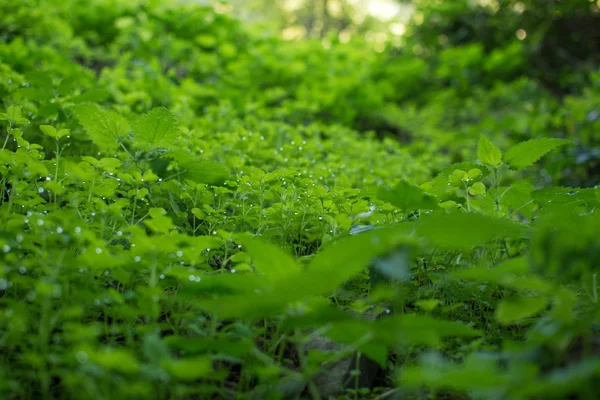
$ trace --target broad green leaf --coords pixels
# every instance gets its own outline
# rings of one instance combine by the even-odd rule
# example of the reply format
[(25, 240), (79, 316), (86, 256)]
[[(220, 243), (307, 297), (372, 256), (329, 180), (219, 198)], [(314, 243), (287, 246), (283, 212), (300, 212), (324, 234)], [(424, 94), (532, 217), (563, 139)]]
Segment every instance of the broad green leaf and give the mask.
[[(310, 297), (330, 292), (349, 279), (365, 269), (374, 258), (385, 253), (401, 242), (406, 242), (406, 225), (400, 225), (396, 227), (380, 229), (368, 232), (358, 236), (352, 236), (334, 243), (316, 255), (312, 262), (307, 266), (306, 271), (285, 272), (285, 278), (273, 282), (264, 279), (256, 280), (249, 276), (246, 282), (245, 293), (221, 297), (217, 299), (201, 302), (200, 306), (207, 310), (217, 313), (220, 318), (241, 318), (248, 319), (271, 316), (282, 312), (290, 305), (295, 302), (304, 300)], [(204, 279), (198, 286), (203, 286)], [(228, 282), (221, 282), (226, 286)]]
[(520, 297), (500, 302), (496, 311), (496, 318), (501, 324), (506, 325), (516, 323), (524, 319), (532, 316), (544, 310), (550, 302), (548, 298), (540, 297)]
[[(401, 369), (398, 376), (402, 383), (408, 387), (419, 387), (424, 385), (437, 389), (452, 389), (460, 391), (477, 391), (481, 393), (489, 394), (480, 398), (488, 398), (493, 393), (497, 393), (511, 384), (514, 380), (513, 376), (499, 368), (497, 359), (475, 353), (468, 355), (464, 363), (460, 364), (449, 363), (440, 356), (431, 353), (422, 356), (418, 366), (407, 366)], [(523, 374), (523, 379), (534, 379), (534, 371), (527, 375)]]
[(405, 181), (400, 181), (393, 189), (384, 188), (380, 188), (378, 192), (379, 199), (386, 201), (404, 211), (405, 212), (410, 212), (416, 210), (429, 210), (438, 208), (438, 203), (434, 196), (427, 193), (422, 189)]
[(483, 135), (480, 135), (478, 146), (478, 157), (480, 161), (484, 164), (494, 167), (500, 166), (502, 162), (502, 154), (499, 148), (494, 145), (488, 138)]
[(461, 322), (437, 319), (427, 315), (406, 314), (398, 316), (391, 316), (379, 319), (374, 323), (377, 340), (392, 346), (397, 346), (398, 344), (409, 345), (422, 345), (437, 346), (441, 345), (443, 339), (449, 337), (467, 337), (480, 336), (481, 332)]
[(8, 107), (6, 115), (11, 122), (16, 123), (21, 119), (21, 110), (18, 106), (12, 105)]
[(491, 240), (508, 237), (521, 237), (525, 232), (525, 228), (510, 220), (493, 218), (482, 214), (475, 213), (453, 212), (448, 213), (442, 211), (422, 216), (420, 221), (416, 225), (416, 231), (418, 235), (425, 238), (434, 245), (445, 248), (458, 249), (466, 249), (474, 246), (481, 245)]
[(208, 375), (213, 371), (212, 362), (211, 358), (208, 356), (197, 356), (199, 357), (186, 358), (175, 361), (166, 361), (162, 363), (164, 367), (175, 379), (187, 381), (191, 379), (191, 381), (206, 377)]
[(132, 140), (135, 146), (141, 149), (146, 150), (157, 148), (168, 148), (175, 144), (178, 136), (177, 126), (177, 122), (174, 116), (165, 108), (161, 107), (157, 107), (141, 117), (132, 124), (133, 135)]
[(440, 301), (436, 299), (428, 299), (424, 300), (419, 300), (415, 302), (415, 305), (421, 309), (425, 310), (426, 311), (431, 311), (438, 307), (440, 305)]
[(47, 125), (40, 125), (40, 130), (46, 135), (50, 137), (55, 139), (59, 139), (69, 134), (70, 133), (70, 129), (62, 129), (57, 131), (53, 126)]
[(396, 226), (373, 230), (335, 242), (316, 255), (308, 266), (306, 272), (302, 277), (311, 288), (312, 294), (318, 294), (333, 290), (344, 282), (363, 270), (376, 258), (385, 254), (400, 244), (409, 244), (413, 243), (407, 236), (408, 224), (402, 224)]
[(106, 350), (108, 351), (96, 352), (90, 355), (90, 361), (104, 368), (124, 373), (135, 373), (139, 371), (140, 366), (138, 361), (130, 351), (124, 350)]
[(48, 125), (40, 125), (40, 130), (46, 135), (55, 139), (56, 139), (57, 133), (56, 129), (52, 126)]
[(289, 275), (299, 271), (299, 267), (294, 258), (287, 254), (280, 248), (271, 244), (255, 239), (250, 239), (247, 238), (238, 240), (252, 257), (255, 268), (269, 280), (274, 281), (284, 278)]
[(179, 164), (184, 170), (181, 176), (184, 178), (189, 179), (197, 183), (202, 183), (212, 185), (220, 185), (230, 176), (229, 172), (225, 166), (216, 162), (208, 160), (195, 160)]
[(472, 195), (485, 195), (486, 193), (486, 186), (481, 182), (475, 182), (469, 189), (469, 193)]
[(130, 130), (127, 120), (119, 114), (113, 111), (107, 110), (96, 104), (90, 103), (86, 103), (74, 107), (74, 112), (76, 117), (85, 129), (88, 135), (96, 145), (103, 149), (109, 150), (116, 149), (119, 145), (120, 141), (128, 135)]
[(221, 184), (229, 178), (230, 174), (227, 168), (223, 165), (211, 160), (201, 159), (189, 152), (180, 150), (167, 153), (164, 157), (176, 161), (181, 171), (181, 177), (184, 179), (188, 179), (198, 183), (213, 185)]
[(567, 140), (554, 138), (542, 138), (540, 139), (532, 139), (518, 144), (510, 148), (505, 155), (505, 162), (510, 165), (514, 169), (521, 170), (533, 164), (546, 154), (556, 148), (571, 143)]
[(587, 188), (554, 187), (552, 187), (532, 191), (531, 196), (538, 205), (542, 207), (549, 206), (565, 205), (572, 207), (579, 204), (584, 205), (594, 205), (599, 200), (596, 196), (599, 189)]
[(152, 231), (156, 233), (168, 234), (170, 230), (174, 229), (175, 227), (170, 217), (166, 216), (166, 211), (162, 208), (151, 208), (148, 212), (150, 218), (145, 219), (144, 224)]

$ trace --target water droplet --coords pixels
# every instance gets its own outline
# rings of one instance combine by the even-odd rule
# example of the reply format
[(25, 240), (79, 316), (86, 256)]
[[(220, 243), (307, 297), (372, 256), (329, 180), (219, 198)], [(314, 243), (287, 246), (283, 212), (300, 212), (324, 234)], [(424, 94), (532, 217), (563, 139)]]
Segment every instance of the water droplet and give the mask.
[(177, 257), (181, 257), (183, 256), (183, 252), (180, 250), (176, 252)]
[(162, 273), (159, 277), (159, 279), (163, 280), (164, 278), (165, 280), (165, 275), (163, 274)]
[(94, 305), (99, 306), (101, 303), (99, 299), (95, 299), (94, 301)]
[(122, 236), (122, 231), (118, 231), (116, 232), (117, 236)]
[(214, 229), (212, 233), (214, 234), (212, 235), (217, 235), (217, 231), (215, 230)]
[(79, 232), (80, 234), (82, 230), (81, 229), (81, 228), (78, 226), (74, 228), (75, 233), (79, 234)]
[(40, 219), (38, 221), (37, 219), (37, 224), (38, 226), (42, 226), (44, 225), (44, 221)]
[(4, 253), (8, 253), (11, 249), (11, 247), (7, 244), (6, 244), (2, 246), (2, 249)]
[(27, 268), (23, 266), (20, 266), (19, 269), (20, 274), (24, 275), (25, 274), (27, 273)]
[(231, 273), (236, 273), (236, 269), (232, 268), (231, 271)]
[(58, 234), (62, 234), (64, 230), (63, 229), (62, 227), (57, 227), (56, 231)]
[(24, 240), (24, 236), (21, 234), (17, 234), (16, 237), (16, 241), (19, 243), (23, 241)]
[(4, 279), (0, 279), (0, 290), (5, 290), (9, 287), (9, 283), (8, 281)]
[(135, 256), (134, 259), (135, 262), (139, 262), (141, 261), (141, 257), (139, 256)]
[(76, 354), (76, 358), (79, 363), (83, 364), (87, 362), (88, 358), (89, 358), (87, 353), (84, 351), (78, 351)]
[(95, 250), (96, 254), (100, 254), (102, 253), (102, 249), (100, 248), (96, 248)]
[(189, 280), (193, 282), (194, 282), (196, 277), (194, 276), (196, 275), (189, 275)]

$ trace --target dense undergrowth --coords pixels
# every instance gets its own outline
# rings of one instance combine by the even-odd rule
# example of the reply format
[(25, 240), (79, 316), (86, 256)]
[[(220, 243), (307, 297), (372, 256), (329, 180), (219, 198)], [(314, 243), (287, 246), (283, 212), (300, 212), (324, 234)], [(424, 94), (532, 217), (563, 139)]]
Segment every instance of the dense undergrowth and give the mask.
[[(4, 399), (406, 398), (425, 399), (598, 399), (600, 363), (598, 276), (600, 261), (598, 180), (600, 73), (588, 64), (558, 71), (549, 85), (547, 70), (529, 69), (536, 47), (511, 35), (489, 44), (436, 36), (445, 26), (415, 24), (403, 48), (390, 47), (380, 54), (359, 39), (285, 42), (275, 35), (249, 30), (239, 22), (208, 7), (155, 1), (1, 0), (0, 5), (0, 124), (2, 128), (0, 159), (0, 397)], [(421, 17), (451, 20), (462, 7), (422, 6)], [(351, 366), (338, 383), (332, 371), (349, 358)], [(337, 389), (323, 386), (323, 379), (337, 382)]]

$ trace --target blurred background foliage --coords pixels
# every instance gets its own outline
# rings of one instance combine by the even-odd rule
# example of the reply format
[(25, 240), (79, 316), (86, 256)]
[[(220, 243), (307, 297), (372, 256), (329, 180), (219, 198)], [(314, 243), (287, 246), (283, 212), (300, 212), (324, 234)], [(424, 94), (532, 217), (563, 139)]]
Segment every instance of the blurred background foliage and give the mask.
[[(337, 0), (179, 0), (89, 1), (84, 8), (81, 1), (24, 0), (20, 2), (0, 1), (0, 30), (4, 44), (0, 49), (0, 60), (13, 60), (1, 65), (4, 74), (35, 74), (40, 64), (35, 43), (60, 49), (61, 54), (96, 72), (101, 83), (109, 87), (110, 95), (106, 100), (119, 102), (120, 111), (144, 112), (153, 105), (164, 105), (178, 111), (184, 122), (212, 107), (229, 110), (236, 115), (303, 125), (313, 122), (341, 125), (400, 141), (432, 169), (473, 157), (477, 135), (485, 134), (501, 146), (536, 137), (560, 137), (572, 139), (576, 145), (558, 155), (537, 171), (538, 179), (574, 186), (593, 186), (600, 183), (600, 139), (597, 132), (600, 124), (600, 10), (598, 0), (455, 0), (451, 1)], [(0, 84), (0, 95), (19, 95), (4, 79)], [(47, 70), (61, 64), (54, 59), (41, 62)], [(53, 117), (54, 105), (44, 110)], [(55, 67), (58, 80), (63, 72)]]
[(264, 0), (242, 1), (231, 0), (225, 8), (241, 18), (254, 22), (262, 29), (269, 27), (279, 32), (285, 40), (319, 40), (331, 56), (345, 43), (351, 42), (355, 53), (363, 46), (373, 48), (378, 55), (369, 55), (368, 79), (362, 78), (359, 97), (367, 102), (353, 118), (354, 126), (362, 130), (374, 129), (381, 135), (391, 135), (405, 142), (410, 142), (417, 151), (435, 142), (452, 161), (460, 161), (470, 153), (461, 138), (469, 139), (482, 132), (505, 144), (534, 137), (546, 136), (569, 137), (578, 144), (561, 163), (551, 162), (556, 168), (542, 171), (546, 179), (556, 178), (561, 184), (591, 186), (599, 183), (598, 119), (600, 115), (598, 66), (600, 61), (600, 2), (596, 0), (418, 0), (408, 1), (364, 0)]

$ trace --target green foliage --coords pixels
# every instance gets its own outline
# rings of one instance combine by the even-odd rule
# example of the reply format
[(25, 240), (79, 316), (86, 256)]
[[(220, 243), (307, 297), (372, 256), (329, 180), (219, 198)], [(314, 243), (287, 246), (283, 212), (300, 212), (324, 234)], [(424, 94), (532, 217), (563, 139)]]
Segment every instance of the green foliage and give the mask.
[(513, 168), (520, 170), (531, 165), (547, 153), (560, 146), (567, 144), (568, 140), (560, 139), (543, 138), (545, 139), (533, 139), (516, 145), (507, 150), (505, 157), (505, 162)]
[[(486, 9), (481, 20), (467, 19), (478, 9), (464, 2), (420, 5), (402, 49), (390, 44), (381, 54), (356, 37), (348, 43), (308, 39), (291, 43), (269, 34), (255, 32), (218, 9), (183, 2), (0, 0), (0, 130), (0, 399), (229, 398), (324, 398), (323, 380), (335, 383), (338, 398), (383, 398), (398, 393), (415, 398), (529, 399), (534, 398), (597, 398), (600, 248), (598, 238), (600, 195), (596, 165), (598, 73), (568, 70), (557, 75), (581, 84), (562, 98), (536, 79), (539, 71), (521, 76), (534, 45), (514, 37), (515, 22), (473, 44), (482, 23), (503, 20)], [(537, 15), (527, 37), (542, 31)], [(517, 3), (504, 0), (497, 5), (504, 12)], [(551, 11), (570, 14), (565, 1)], [(462, 40), (455, 23), (468, 29)]]

